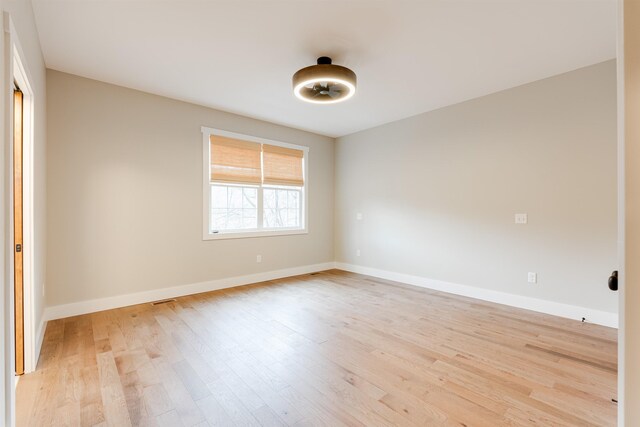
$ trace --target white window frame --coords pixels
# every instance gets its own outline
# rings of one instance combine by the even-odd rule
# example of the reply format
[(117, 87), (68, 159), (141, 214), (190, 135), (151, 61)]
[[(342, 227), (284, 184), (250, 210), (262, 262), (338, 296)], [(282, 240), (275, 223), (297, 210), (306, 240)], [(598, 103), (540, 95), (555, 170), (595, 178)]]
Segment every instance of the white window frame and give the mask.
[[(308, 159), (309, 147), (273, 140), (202, 126), (203, 144), (203, 240), (213, 240), (260, 237), (308, 234), (308, 202), (309, 198), (308, 181)], [(293, 149), (302, 150), (304, 154), (303, 165), (304, 185), (301, 190), (302, 204), (301, 227), (294, 228), (262, 229), (264, 211), (263, 206), (263, 196), (262, 191), (264, 187), (270, 188), (279, 186), (263, 185), (258, 185), (258, 205), (257, 210), (258, 224), (259, 230), (252, 229), (248, 231), (236, 230), (210, 233), (211, 200), (210, 177), (210, 135), (220, 136)], [(246, 185), (250, 188), (254, 185)]]

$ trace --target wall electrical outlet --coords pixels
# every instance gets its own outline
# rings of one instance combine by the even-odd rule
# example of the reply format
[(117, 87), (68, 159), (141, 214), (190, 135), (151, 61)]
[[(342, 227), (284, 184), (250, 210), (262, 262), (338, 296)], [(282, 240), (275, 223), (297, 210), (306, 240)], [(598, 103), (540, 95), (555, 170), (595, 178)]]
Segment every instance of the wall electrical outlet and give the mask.
[(528, 220), (527, 214), (525, 213), (516, 213), (515, 216), (515, 224), (527, 224)]
[(356, 220), (361, 221), (363, 218), (363, 214), (361, 213), (357, 213), (356, 216)]
[(257, 255), (256, 257), (256, 261), (257, 263), (261, 263), (262, 261), (262, 255)]
[(358, 249), (356, 251), (356, 256), (359, 256), (357, 257), (361, 256), (361, 251), (362, 250)]
[(533, 284), (537, 283), (537, 273), (533, 272), (529, 272), (528, 275), (528, 283), (533, 283)]

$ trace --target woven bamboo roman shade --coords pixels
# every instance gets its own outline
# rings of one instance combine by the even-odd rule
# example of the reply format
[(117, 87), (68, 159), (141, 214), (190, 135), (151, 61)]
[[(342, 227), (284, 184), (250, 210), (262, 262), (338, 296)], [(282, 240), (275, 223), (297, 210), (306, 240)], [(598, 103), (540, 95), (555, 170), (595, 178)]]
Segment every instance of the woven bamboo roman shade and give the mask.
[(302, 150), (293, 149), (263, 144), (263, 180), (264, 184), (269, 184), (295, 186), (304, 186), (303, 163), (302, 161), (304, 154)]
[(261, 167), (261, 144), (252, 142), (239, 140), (215, 135), (210, 135), (210, 163), (211, 181), (237, 183), (260, 184), (262, 180)]

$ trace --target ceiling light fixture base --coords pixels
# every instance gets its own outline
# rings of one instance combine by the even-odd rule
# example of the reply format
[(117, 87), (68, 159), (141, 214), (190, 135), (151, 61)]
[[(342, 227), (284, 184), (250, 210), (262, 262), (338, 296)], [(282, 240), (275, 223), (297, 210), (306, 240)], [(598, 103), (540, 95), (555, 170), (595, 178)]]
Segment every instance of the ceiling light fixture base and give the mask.
[(310, 66), (297, 71), (293, 76), (292, 82), (295, 96), (303, 101), (318, 104), (332, 104), (345, 101), (351, 98), (355, 93), (357, 80), (356, 75), (353, 71), (345, 67), (333, 64), (331, 58), (324, 56), (317, 59), (317, 65)]

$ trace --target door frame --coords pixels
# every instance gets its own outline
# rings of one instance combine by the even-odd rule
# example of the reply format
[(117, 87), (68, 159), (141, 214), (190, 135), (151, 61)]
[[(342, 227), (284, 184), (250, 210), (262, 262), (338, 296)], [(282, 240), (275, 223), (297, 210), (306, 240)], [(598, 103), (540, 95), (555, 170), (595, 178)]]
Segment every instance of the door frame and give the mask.
[(617, 120), (617, 234), (618, 272), (618, 351), (617, 398), (618, 402), (617, 421), (617, 426), (624, 426), (625, 418), (625, 398), (624, 394), (625, 388), (625, 286), (624, 282), (625, 276), (625, 150), (624, 137), (625, 133), (624, 100), (624, 80), (625, 76), (624, 71), (624, 0), (617, 0), (616, 45), (616, 60)]
[[(11, 99), (9, 111), (5, 112), (9, 126), (9, 136), (5, 150), (5, 166), (8, 170), (7, 179), (8, 200), (11, 207), (7, 215), (8, 224), (6, 265), (9, 272), (9, 284), (14, 282), (14, 269), (13, 265), (14, 251), (13, 191), (14, 187), (13, 176), (13, 90), (14, 84), (19, 87), (23, 94), (23, 115), (22, 119), (23, 131), (23, 168), (22, 172), (23, 186), (23, 290), (24, 312), (24, 373), (35, 371), (38, 351), (35, 317), (34, 297), (35, 293), (34, 282), (34, 190), (34, 94), (31, 75), (26, 64), (24, 52), (19, 42), (17, 33), (9, 14), (5, 12), (4, 17), (6, 46), (5, 58), (8, 68), (5, 87), (9, 86), (9, 92), (7, 96)], [(14, 298), (13, 291), (10, 296), (10, 304), (13, 305)], [(12, 343), (15, 325), (11, 321), (12, 337)], [(15, 347), (11, 354), (15, 360)], [(12, 365), (15, 371), (14, 360)]]
[[(33, 157), (34, 111), (33, 92), (28, 74), (18, 48), (14, 46), (13, 59), (13, 79), (22, 92), (22, 105), (23, 109), (22, 118), (23, 133), (22, 138), (22, 188), (23, 258), (23, 285), (24, 317), (24, 373), (35, 371), (37, 361), (36, 329), (34, 311), (34, 258), (33, 207), (34, 203), (33, 180)], [(12, 178), (11, 188), (13, 191), (14, 185)]]
[(23, 241), (25, 245), (24, 259), (25, 337), (25, 373), (35, 369), (42, 333), (36, 335), (34, 298), (35, 294), (34, 281), (35, 252), (34, 243), (34, 104), (33, 78), (27, 66), (26, 57), (20, 43), (16, 29), (8, 12), (0, 10), (0, 112), (1, 116), (0, 121), (4, 128), (0, 139), (4, 142), (0, 152), (0, 200), (3, 207), (0, 211), (0, 235), (3, 242), (0, 246), (0, 279), (3, 284), (0, 288), (0, 317), (0, 331), (3, 336), (0, 340), (0, 425), (15, 426), (15, 387), (19, 378), (15, 376), (14, 321), (14, 305), (13, 282), (14, 278), (13, 211), (13, 93), (14, 82), (18, 83), (23, 93), (23, 99), (26, 103), (23, 108), (23, 148), (25, 156), (23, 160), (23, 220), (24, 224)]

